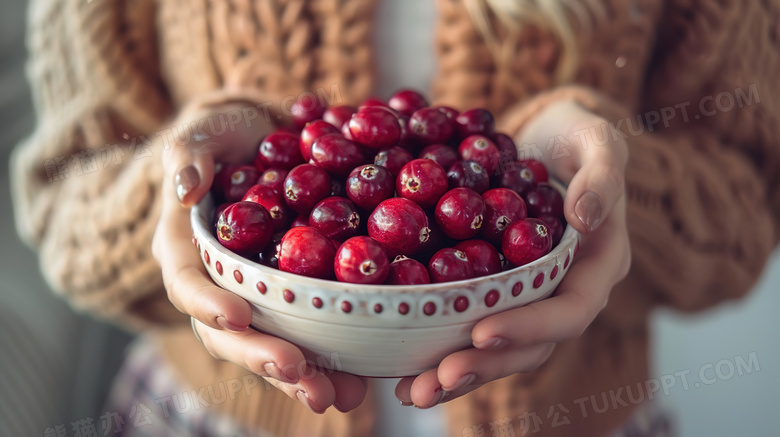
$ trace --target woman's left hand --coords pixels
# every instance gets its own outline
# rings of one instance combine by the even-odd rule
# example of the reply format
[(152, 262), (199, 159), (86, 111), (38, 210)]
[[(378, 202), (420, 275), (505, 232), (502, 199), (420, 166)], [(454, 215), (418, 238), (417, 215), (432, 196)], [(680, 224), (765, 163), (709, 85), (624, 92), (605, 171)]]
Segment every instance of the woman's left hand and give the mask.
[(490, 316), (478, 322), (472, 330), (473, 347), (446, 356), (438, 366), (415, 377), (405, 377), (396, 386), (396, 395), (403, 404), (426, 408), (457, 398), (490, 382), (517, 373), (534, 371), (548, 359), (557, 343), (575, 339), (580, 336), (605, 306), (613, 286), (627, 274), (630, 263), (630, 249), (626, 225), (624, 189), (624, 174), (628, 153), (626, 142), (620, 135), (610, 135), (603, 144), (593, 144), (595, 138), (583, 134), (585, 128), (600, 133), (606, 121), (573, 102), (563, 102), (548, 106), (526, 126), (518, 144), (548, 144), (548, 138), (564, 139), (560, 142), (568, 145), (566, 156), (555, 159), (546, 155), (543, 160), (553, 176), (568, 185), (564, 208), (567, 222), (583, 235), (579, 251), (571, 267), (552, 297), (529, 305)]

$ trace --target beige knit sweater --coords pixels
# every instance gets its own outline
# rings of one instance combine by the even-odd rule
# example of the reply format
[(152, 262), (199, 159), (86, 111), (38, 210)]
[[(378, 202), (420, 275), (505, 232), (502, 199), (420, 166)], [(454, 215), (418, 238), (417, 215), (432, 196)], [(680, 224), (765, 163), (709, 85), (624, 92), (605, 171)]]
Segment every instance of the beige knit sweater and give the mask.
[[(571, 98), (611, 121), (626, 134), (631, 156), (627, 172), (628, 216), (634, 263), (628, 278), (616, 288), (607, 307), (581, 338), (561, 346), (537, 373), (509, 377), (447, 404), (452, 436), (490, 430), (490, 421), (509, 418), (518, 436), (523, 434), (523, 412), (536, 412), (543, 420), (538, 436), (599, 436), (616, 426), (631, 413), (632, 405), (585, 417), (571, 409), (569, 425), (554, 427), (548, 408), (559, 403), (573, 409), (575, 400), (647, 379), (647, 316), (653, 306), (666, 305), (685, 311), (699, 310), (744, 294), (753, 286), (778, 238), (777, 218), (780, 211), (780, 54), (780, 3), (776, 0), (582, 0), (576, 29), (580, 60), (574, 84), (554, 87), (552, 75), (559, 57), (559, 43), (548, 34), (528, 26), (516, 40), (504, 39), (497, 51), (488, 51), (465, 10), (465, 0), (437, 0), (440, 16), (436, 29), (439, 69), (431, 88), (435, 102), (462, 108), (483, 106), (501, 115), (503, 130), (515, 134), (545, 104)], [(126, 326), (149, 329), (183, 379), (197, 387), (242, 376), (246, 372), (228, 363), (214, 361), (195, 341), (183, 317), (167, 302), (158, 266), (151, 256), (150, 243), (160, 209), (161, 171), (159, 142), (153, 140), (182, 107), (207, 96), (210, 101), (270, 101), (278, 108), (284, 97), (336, 84), (344, 103), (355, 103), (368, 96), (373, 87), (371, 35), (373, 0), (30, 0), (29, 69), (38, 116), (37, 130), (15, 151), (12, 164), (16, 220), (20, 234), (40, 252), (42, 271), (52, 287), (79, 309)], [(273, 389), (219, 403), (217, 409), (244, 423), (281, 435), (370, 435), (374, 408), (370, 399), (355, 412), (345, 415), (332, 411), (316, 417)], [(498, 36), (507, 34), (496, 24)]]

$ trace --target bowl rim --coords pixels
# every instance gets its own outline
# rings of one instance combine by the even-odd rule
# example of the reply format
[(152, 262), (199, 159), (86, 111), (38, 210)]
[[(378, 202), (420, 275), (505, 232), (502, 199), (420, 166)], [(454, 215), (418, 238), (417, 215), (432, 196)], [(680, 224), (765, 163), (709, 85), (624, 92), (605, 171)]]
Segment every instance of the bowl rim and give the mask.
[[(377, 284), (360, 284), (313, 278), (268, 267), (236, 254), (223, 246), (210, 231), (207, 226), (208, 221), (205, 216), (205, 211), (215, 207), (211, 193), (207, 193), (198, 203), (191, 208), (190, 216), (193, 235), (199, 240), (205, 238), (208, 243), (224, 256), (229, 257), (260, 272), (265, 275), (272, 275), (301, 285), (318, 287), (324, 289), (339, 287), (339, 291), (358, 294), (395, 293), (419, 294), (434, 293), (459, 288), (468, 288), (472, 285), (513, 275), (523, 270), (533, 270), (556, 258), (569, 250), (570, 240), (579, 241), (579, 232), (567, 223), (565, 230), (559, 243), (546, 255), (530, 263), (490, 275), (451, 282), (407, 285)], [(548, 182), (564, 195), (566, 190), (563, 184), (551, 178)]]

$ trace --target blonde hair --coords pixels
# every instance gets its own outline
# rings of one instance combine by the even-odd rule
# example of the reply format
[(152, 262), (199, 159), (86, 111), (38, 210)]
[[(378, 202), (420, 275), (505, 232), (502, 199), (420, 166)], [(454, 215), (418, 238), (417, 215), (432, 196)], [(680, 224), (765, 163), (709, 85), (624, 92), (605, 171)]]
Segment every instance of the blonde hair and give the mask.
[(555, 74), (555, 80), (557, 84), (569, 82), (574, 78), (579, 60), (577, 38), (574, 32), (574, 23), (570, 21), (570, 17), (586, 31), (590, 30), (595, 20), (605, 19), (606, 13), (601, 0), (466, 0), (465, 5), (477, 29), (482, 36), (497, 62), (513, 54), (505, 52), (514, 48), (501, 43), (491, 24), (490, 12), (494, 15), (508, 31), (508, 40), (512, 41), (526, 24), (551, 33), (560, 42), (560, 53)]

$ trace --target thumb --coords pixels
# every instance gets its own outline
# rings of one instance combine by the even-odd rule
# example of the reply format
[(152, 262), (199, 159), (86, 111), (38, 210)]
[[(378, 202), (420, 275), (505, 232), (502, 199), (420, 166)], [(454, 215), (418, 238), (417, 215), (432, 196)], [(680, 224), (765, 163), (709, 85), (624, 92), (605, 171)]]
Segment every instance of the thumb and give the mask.
[(564, 211), (567, 222), (583, 234), (588, 234), (596, 230), (624, 194), (624, 176), (625, 164), (612, 161), (595, 161), (584, 164), (577, 172), (572, 179), (567, 190), (564, 206)]

